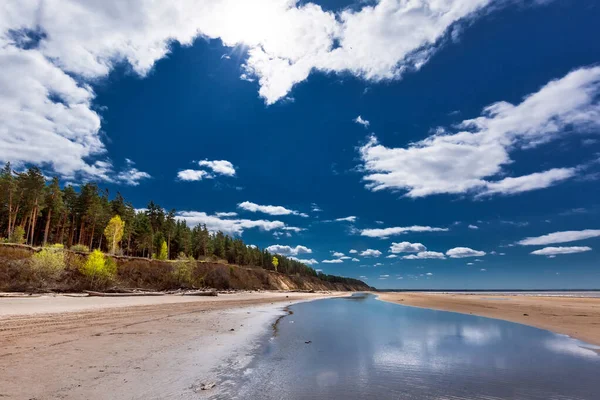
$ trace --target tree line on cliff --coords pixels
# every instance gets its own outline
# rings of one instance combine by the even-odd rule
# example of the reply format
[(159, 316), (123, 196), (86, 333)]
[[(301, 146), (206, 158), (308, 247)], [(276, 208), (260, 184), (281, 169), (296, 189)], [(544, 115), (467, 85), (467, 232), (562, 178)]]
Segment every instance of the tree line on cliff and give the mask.
[(258, 267), (291, 275), (313, 276), (325, 281), (353, 284), (363, 284), (359, 280), (324, 274), (298, 261), (284, 256), (271, 254), (265, 249), (246, 245), (241, 238), (227, 235), (222, 232), (210, 232), (205, 225), (188, 226), (185, 220), (176, 218), (176, 210), (165, 210), (151, 200), (145, 210), (137, 210), (118, 193), (110, 200), (108, 190), (101, 190), (95, 182), (84, 183), (77, 191), (72, 185), (61, 186), (59, 179), (55, 177), (48, 181), (39, 168), (32, 167), (23, 172), (15, 172), (8, 162), (0, 172), (0, 242), (28, 244), (34, 246), (45, 246), (49, 244), (61, 244), (70, 249), (89, 251), (94, 249), (116, 251), (104, 233), (116, 215), (123, 223), (119, 236), (120, 245), (117, 251), (120, 255), (174, 259), (181, 255), (201, 259), (225, 260), (229, 263), (244, 266)]

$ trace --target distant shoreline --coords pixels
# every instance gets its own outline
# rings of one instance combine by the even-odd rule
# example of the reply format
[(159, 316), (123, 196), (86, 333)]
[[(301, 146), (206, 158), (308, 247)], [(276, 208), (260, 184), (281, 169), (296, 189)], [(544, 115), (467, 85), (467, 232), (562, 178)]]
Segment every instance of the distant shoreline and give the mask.
[(552, 296), (546, 296), (521, 294), (513, 295), (502, 292), (487, 291), (468, 293), (464, 292), (452, 293), (447, 291), (425, 292), (410, 291), (412, 292), (376, 292), (380, 300), (403, 305), (468, 314), (504, 320), (523, 324), (567, 335), (593, 345), (600, 346), (600, 297)]

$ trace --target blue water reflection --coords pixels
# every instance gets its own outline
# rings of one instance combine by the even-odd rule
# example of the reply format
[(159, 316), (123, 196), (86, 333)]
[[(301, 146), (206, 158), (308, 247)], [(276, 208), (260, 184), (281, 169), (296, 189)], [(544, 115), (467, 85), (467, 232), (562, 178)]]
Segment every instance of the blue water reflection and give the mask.
[(351, 299), (330, 299), (291, 306), (293, 313), (279, 321), (277, 337), (268, 338), (263, 352), (231, 389), (227, 398), (252, 399), (490, 399), (577, 399), (600, 400), (600, 357), (595, 350), (573, 339), (527, 326), (491, 319), (467, 315), (408, 307), (377, 301), (374, 296), (368, 295)]

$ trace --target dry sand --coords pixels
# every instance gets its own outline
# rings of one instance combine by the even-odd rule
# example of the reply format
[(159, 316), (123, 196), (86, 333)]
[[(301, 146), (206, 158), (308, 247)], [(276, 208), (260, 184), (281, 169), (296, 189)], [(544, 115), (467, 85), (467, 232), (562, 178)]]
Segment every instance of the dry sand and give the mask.
[(412, 306), (476, 315), (515, 322), (553, 331), (558, 333), (565, 334), (593, 345), (600, 345), (600, 298), (548, 297), (521, 295), (471, 294), (396, 292), (378, 293), (381, 300)]
[(195, 399), (216, 394), (220, 387), (205, 391), (199, 390), (202, 384), (219, 381), (219, 369), (223, 367), (244, 368), (250, 360), (250, 356), (258, 340), (286, 304), (342, 294), (266, 293), (223, 294), (218, 297), (185, 297), (177, 296), (110, 298), (81, 298), (44, 296), (37, 298), (0, 298), (0, 398), (19, 399)]

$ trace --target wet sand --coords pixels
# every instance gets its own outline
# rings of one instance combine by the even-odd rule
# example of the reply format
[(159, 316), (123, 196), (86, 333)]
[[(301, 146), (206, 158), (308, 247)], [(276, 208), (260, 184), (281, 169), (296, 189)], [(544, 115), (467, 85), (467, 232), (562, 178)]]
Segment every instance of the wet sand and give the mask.
[(216, 297), (185, 297), (177, 296), (110, 298), (74, 298), (70, 297), (0, 298), (0, 398), (19, 399), (159, 399), (171, 398), (196, 399), (218, 393), (219, 387), (204, 391), (200, 385), (218, 381), (220, 367), (243, 368), (249, 361), (257, 340), (273, 320), (282, 313), (281, 308), (291, 303), (342, 294), (319, 294), (266, 292), (229, 294)]
[(381, 292), (377, 293), (381, 300), (392, 302), (404, 305), (470, 314), (515, 322), (540, 328), (567, 335), (594, 345), (600, 345), (600, 298), (546, 297), (523, 295), (470, 294), (399, 292)]

